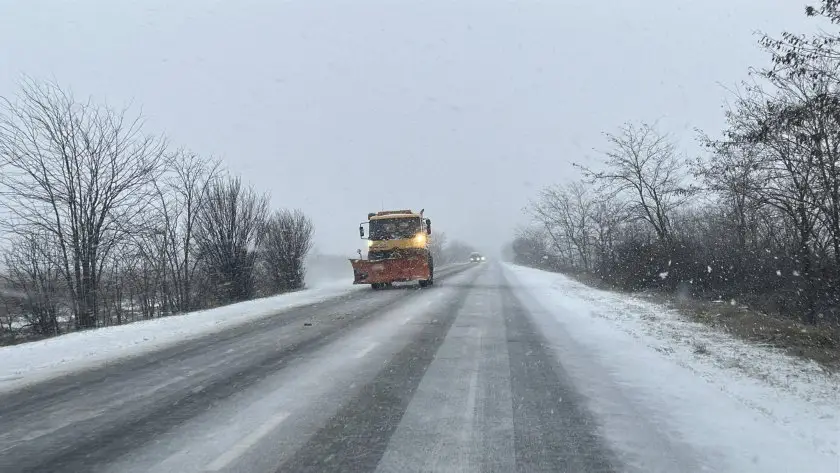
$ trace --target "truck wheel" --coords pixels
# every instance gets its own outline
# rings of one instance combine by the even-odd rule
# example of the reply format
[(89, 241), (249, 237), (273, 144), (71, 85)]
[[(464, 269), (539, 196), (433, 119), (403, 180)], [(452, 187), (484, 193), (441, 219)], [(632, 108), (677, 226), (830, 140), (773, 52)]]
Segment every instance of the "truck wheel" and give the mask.
[(428, 280), (420, 280), (418, 285), (422, 288), (428, 287), (434, 284), (434, 269), (433, 260), (430, 256), (429, 260), (430, 276)]
[(379, 290), (383, 288), (385, 284), (381, 283), (373, 283), (372, 282), (371, 287), (373, 290)]

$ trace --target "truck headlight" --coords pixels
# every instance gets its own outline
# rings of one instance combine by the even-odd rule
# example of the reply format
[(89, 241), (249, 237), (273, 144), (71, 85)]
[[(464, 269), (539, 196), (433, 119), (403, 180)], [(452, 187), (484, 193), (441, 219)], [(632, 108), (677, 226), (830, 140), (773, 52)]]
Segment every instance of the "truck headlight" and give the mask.
[(414, 238), (414, 242), (421, 245), (426, 243), (426, 234), (422, 233), (417, 233)]

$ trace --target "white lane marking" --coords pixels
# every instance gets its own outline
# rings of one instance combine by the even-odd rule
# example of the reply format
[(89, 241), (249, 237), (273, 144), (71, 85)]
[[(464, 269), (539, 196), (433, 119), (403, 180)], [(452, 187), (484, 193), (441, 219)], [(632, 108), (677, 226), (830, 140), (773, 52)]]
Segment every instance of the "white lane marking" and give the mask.
[(470, 418), (474, 417), (476, 402), (477, 381), (478, 375), (478, 369), (474, 369), (472, 372), (469, 385), (467, 404), (465, 412), (467, 417)]
[(377, 342), (372, 342), (365, 348), (359, 352), (355, 355), (355, 358), (358, 359), (363, 357), (378, 346), (380, 344)]
[(477, 338), (479, 338), (474, 356), (473, 364), (471, 374), (468, 391), (467, 405), (465, 412), (467, 418), (471, 423), (475, 415), (478, 376), (480, 367), (480, 358), (482, 354), (482, 344), (484, 332), (483, 328), (473, 327), (477, 329)]
[(276, 415), (241, 440), (229, 450), (222, 454), (207, 466), (205, 470), (214, 471), (218, 471), (226, 467), (252, 447), (263, 437), (272, 431), (290, 415), (286, 412), (281, 412)]

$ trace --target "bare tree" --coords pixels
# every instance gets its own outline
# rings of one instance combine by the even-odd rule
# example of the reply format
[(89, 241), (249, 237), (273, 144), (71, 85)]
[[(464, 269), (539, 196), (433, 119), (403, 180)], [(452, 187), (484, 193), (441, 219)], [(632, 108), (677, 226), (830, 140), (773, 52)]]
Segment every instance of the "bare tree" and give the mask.
[(812, 34), (804, 35), (786, 31), (778, 38), (765, 34), (758, 43), (771, 53), (771, 67), (761, 69), (760, 74), (771, 78), (780, 74), (784, 75), (827, 79), (836, 83), (840, 77), (837, 67), (823, 68), (828, 64), (840, 62), (840, 35), (835, 29), (840, 23), (840, 3), (836, 0), (819, 0), (817, 6), (807, 5), (804, 12), (808, 16), (828, 20), (831, 26), (825, 29), (821, 28)]
[(755, 177), (750, 179), (751, 187), (747, 187), (746, 191), (764, 204), (772, 206), (783, 213), (795, 230), (796, 242), (794, 250), (800, 273), (809, 279), (813, 262), (812, 247), (818, 216), (814, 211), (814, 198), (818, 170), (812, 153), (803, 153), (799, 143), (803, 136), (791, 119), (796, 115), (798, 106), (785, 98), (774, 98), (761, 89), (754, 87), (738, 99), (735, 110), (727, 114), (729, 127), (725, 132), (728, 142), (745, 149), (744, 153), (753, 153), (756, 157), (753, 167)]
[(590, 179), (601, 184), (600, 190), (606, 195), (620, 195), (627, 199), (629, 216), (647, 222), (662, 242), (669, 239), (671, 229), (670, 218), (672, 212), (685, 202), (689, 194), (689, 190), (684, 184), (683, 164), (677, 155), (675, 144), (667, 136), (660, 133), (651, 126), (644, 123), (640, 125), (628, 124), (624, 125), (618, 134), (605, 134), (612, 147), (605, 154), (605, 170), (595, 171), (583, 166), (579, 166)]
[(130, 270), (132, 263), (131, 253), (132, 249), (131, 243), (123, 242), (118, 247), (111, 251), (108, 258), (103, 266), (101, 273), (102, 294), (101, 303), (103, 314), (102, 318), (105, 325), (121, 325), (131, 321), (131, 299), (132, 293), (130, 289)]
[(254, 278), (257, 249), (262, 243), (268, 211), (268, 195), (259, 195), (253, 188), (244, 186), (239, 177), (228, 177), (211, 182), (206, 190), (196, 223), (196, 240), (201, 256), (206, 264), (209, 280), (221, 302), (235, 302), (247, 300), (255, 293), (255, 283)]
[(757, 150), (749, 146), (741, 146), (734, 142), (721, 142), (715, 141), (706, 136), (700, 136), (701, 141), (712, 151), (708, 160), (698, 160), (694, 165), (695, 173), (705, 185), (705, 190), (719, 197), (718, 205), (727, 209), (730, 224), (736, 229), (738, 249), (746, 250), (751, 217), (762, 206), (762, 199), (759, 193), (761, 186), (759, 179), (759, 172), (761, 160)]
[(152, 183), (161, 172), (165, 145), (163, 139), (143, 134), (141, 118), (129, 116), (127, 110), (116, 110), (86, 102), (79, 102), (72, 95), (53, 84), (31, 81), (25, 81), (16, 101), (3, 100), (0, 118), (0, 188), (12, 217), (6, 224), (13, 233), (24, 234), (34, 231), (49, 233), (60, 249), (62, 272), (72, 296), (72, 308), (77, 327), (86, 328), (97, 325), (98, 295), (101, 266), (116, 243), (132, 230), (135, 219), (147, 205)]
[(604, 276), (615, 262), (617, 241), (622, 224), (627, 220), (626, 212), (624, 203), (611, 196), (598, 195), (596, 192), (593, 198), (594, 202), (590, 210), (591, 214), (590, 220), (593, 230), (591, 240), (594, 247), (592, 253), (594, 260), (593, 265), (600, 275)]
[(15, 322), (22, 311), (22, 295), (6, 286), (6, 281), (0, 276), (0, 345), (4, 345), (12, 342), (16, 339), (18, 330), (17, 331)]
[[(809, 189), (812, 193), (810, 201), (816, 211), (836, 265), (840, 268), (840, 88), (835, 80), (823, 75), (813, 77), (776, 75), (772, 78), (772, 82), (788, 105), (776, 120), (777, 127), (785, 131), (779, 134), (791, 137), (791, 146), (801, 162), (813, 168), (813, 184)], [(840, 62), (835, 61), (829, 65), (827, 60), (820, 60), (822, 70), (840, 69)], [(817, 244), (821, 243), (818, 235)]]
[(596, 230), (593, 219), (597, 203), (592, 194), (585, 184), (577, 182), (562, 186), (551, 186), (540, 191), (538, 199), (529, 206), (532, 216), (542, 223), (558, 251), (565, 254), (571, 264), (579, 265), (583, 269), (588, 270), (591, 266), (592, 239)]
[(517, 235), (512, 243), (512, 249), (515, 263), (535, 267), (548, 268), (550, 253), (546, 233), (541, 227), (526, 227), (518, 230)]
[(124, 256), (133, 255), (133, 263), (135, 290), (134, 294), (138, 300), (140, 311), (144, 319), (148, 319), (165, 315), (172, 312), (168, 307), (167, 293), (168, 289), (168, 277), (166, 252), (167, 248), (167, 235), (163, 227), (154, 228), (150, 226), (132, 235), (131, 243)]
[(52, 336), (60, 334), (59, 313), (64, 297), (62, 280), (57, 249), (49, 234), (41, 233), (34, 233), (17, 238), (12, 243), (12, 248), (5, 254), (4, 261), (8, 274), (5, 278), (8, 287), (18, 293), (20, 311), (19, 316), (27, 321), (29, 327), (35, 334)]
[(448, 243), (448, 236), (443, 232), (438, 231), (429, 238), (429, 250), (436, 265), (444, 265), (451, 262), (447, 260), (447, 256), (445, 253), (445, 249)]
[(195, 235), (197, 222), (208, 186), (219, 177), (221, 163), (204, 159), (192, 153), (180, 148), (168, 160), (168, 171), (161, 184), (157, 186), (157, 208), (162, 224), (159, 230), (164, 236), (164, 253), (168, 276), (172, 286), (172, 308), (174, 312), (186, 312), (192, 308), (193, 292), (193, 281), (199, 262), (196, 253)]
[(312, 248), (314, 228), (310, 219), (300, 210), (281, 210), (275, 212), (268, 221), (262, 246), (262, 251), (266, 265), (266, 270), (272, 282), (272, 289), (276, 292), (283, 292), (302, 288), (304, 284), (306, 256)]

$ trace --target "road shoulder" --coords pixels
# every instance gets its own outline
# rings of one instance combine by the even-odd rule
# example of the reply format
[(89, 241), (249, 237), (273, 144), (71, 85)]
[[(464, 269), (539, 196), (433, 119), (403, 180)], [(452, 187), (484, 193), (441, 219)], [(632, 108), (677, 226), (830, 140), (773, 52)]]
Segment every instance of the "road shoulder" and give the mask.
[[(624, 295), (593, 289), (558, 274), (507, 265), (504, 271), (550, 341), (591, 402), (612, 441), (626, 452), (629, 462), (641, 465), (649, 471), (702, 471), (703, 467), (718, 471), (837, 471), (838, 393), (824, 377), (809, 379), (808, 370), (798, 371), (797, 360), (762, 347), (753, 347), (725, 335), (703, 332), (704, 328), (672, 320), (667, 308), (635, 300)], [(704, 339), (710, 350), (738, 364), (724, 364), (714, 356), (694, 352), (698, 339)], [(662, 446), (645, 455), (639, 440)], [(759, 377), (744, 368), (752, 365), (769, 373), (767, 377)], [(695, 465), (696, 469), (669, 469), (668, 464)], [(637, 426), (624, 420), (628, 415), (642, 421)], [(779, 381), (788, 372), (787, 387)]]

